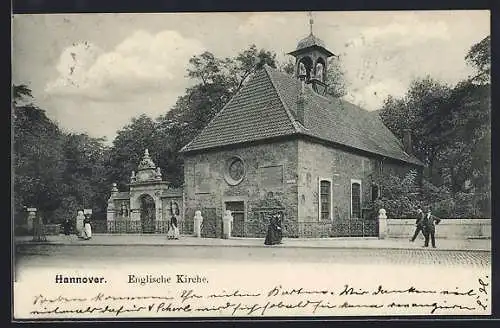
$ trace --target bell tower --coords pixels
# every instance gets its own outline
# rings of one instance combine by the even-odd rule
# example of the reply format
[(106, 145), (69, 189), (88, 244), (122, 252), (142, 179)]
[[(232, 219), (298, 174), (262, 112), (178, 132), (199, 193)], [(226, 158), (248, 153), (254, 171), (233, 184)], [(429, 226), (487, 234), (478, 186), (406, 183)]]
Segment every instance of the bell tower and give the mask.
[(327, 79), (328, 58), (335, 55), (327, 49), (324, 42), (313, 34), (313, 26), (314, 22), (311, 13), (309, 13), (310, 34), (305, 38), (299, 41), (295, 50), (287, 54), (294, 56), (296, 60), (295, 65), (295, 77), (309, 84), (312, 84), (313, 89), (318, 93), (324, 95), (326, 91), (327, 85), (326, 83)]

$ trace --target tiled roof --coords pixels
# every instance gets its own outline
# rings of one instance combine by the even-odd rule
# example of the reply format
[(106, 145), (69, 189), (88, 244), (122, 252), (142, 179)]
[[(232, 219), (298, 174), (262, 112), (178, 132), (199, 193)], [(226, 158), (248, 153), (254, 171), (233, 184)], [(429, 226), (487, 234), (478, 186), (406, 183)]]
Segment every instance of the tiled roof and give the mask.
[(378, 116), (342, 99), (322, 96), (315, 93), (308, 84), (304, 89), (305, 100), (304, 107), (304, 124), (298, 123), (295, 119), (297, 100), (301, 87), (301, 81), (266, 66), (258, 72), (253, 77), (194, 140), (183, 148), (184, 152), (265, 139), (272, 137), (302, 134), (338, 144), (415, 164), (422, 165), (420, 161), (414, 157), (405, 153), (401, 142), (391, 133)]
[(293, 121), (285, 110), (276, 90), (275, 90), (269, 77), (267, 69), (262, 69), (255, 74), (226, 105), (202, 131), (196, 138), (182, 149), (182, 151), (189, 151), (210, 148), (225, 145), (257, 140), (286, 135), (290, 135), (296, 132)]

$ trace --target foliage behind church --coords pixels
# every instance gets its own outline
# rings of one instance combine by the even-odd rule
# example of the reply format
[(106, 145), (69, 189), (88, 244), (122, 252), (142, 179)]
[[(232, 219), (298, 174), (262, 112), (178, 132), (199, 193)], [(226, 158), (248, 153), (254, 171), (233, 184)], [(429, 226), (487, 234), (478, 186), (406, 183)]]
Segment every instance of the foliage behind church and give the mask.
[[(106, 146), (103, 139), (65, 132), (46, 116), (44, 110), (37, 107), (32, 98), (30, 90), (25, 86), (14, 86), (12, 117), (14, 133), (14, 151), (12, 160), (14, 171), (14, 213), (22, 213), (26, 207), (38, 207), (47, 221), (59, 222), (66, 216), (74, 216), (79, 208), (92, 208), (97, 218), (104, 217), (112, 182), (117, 181), (122, 190), (128, 182), (130, 172), (135, 169), (145, 148), (149, 148), (154, 160), (175, 187), (183, 184), (183, 162), (179, 149), (192, 140), (246, 81), (251, 74), (265, 64), (286, 72), (290, 68), (285, 64), (277, 64), (274, 53), (252, 46), (233, 58), (218, 58), (208, 52), (192, 57), (187, 74), (194, 82), (165, 115), (153, 119), (145, 115), (132, 119), (130, 123), (119, 131), (111, 147)], [(424, 187), (439, 195), (443, 215), (490, 217), (490, 108), (489, 55), (489, 37), (472, 47), (466, 58), (478, 71), (477, 75), (452, 87), (446, 86), (429, 77), (414, 81), (404, 98), (400, 99), (389, 97), (380, 112), (383, 121), (395, 135), (401, 138), (404, 127), (411, 129), (416, 156), (428, 165)], [(327, 83), (334, 86), (327, 93), (341, 96), (345, 91), (342, 73), (335, 64), (328, 66), (336, 72), (328, 74), (335, 78)], [(388, 195), (394, 195), (391, 202), (398, 203), (397, 191), (389, 192), (388, 188), (398, 188), (398, 184), (388, 178), (384, 202), (388, 204)], [(469, 209), (457, 211), (456, 204), (471, 204)], [(408, 193), (399, 193), (400, 197), (408, 197)]]

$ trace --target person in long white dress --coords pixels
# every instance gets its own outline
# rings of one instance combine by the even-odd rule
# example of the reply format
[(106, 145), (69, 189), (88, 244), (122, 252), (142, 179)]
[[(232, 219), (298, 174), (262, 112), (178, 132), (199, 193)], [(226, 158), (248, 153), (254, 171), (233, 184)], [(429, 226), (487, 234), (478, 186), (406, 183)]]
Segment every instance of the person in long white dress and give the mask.
[(83, 230), (83, 237), (86, 241), (87, 240), (91, 239), (92, 235), (90, 217), (88, 214), (84, 216), (86, 217), (85, 218), (83, 224), (84, 225)]

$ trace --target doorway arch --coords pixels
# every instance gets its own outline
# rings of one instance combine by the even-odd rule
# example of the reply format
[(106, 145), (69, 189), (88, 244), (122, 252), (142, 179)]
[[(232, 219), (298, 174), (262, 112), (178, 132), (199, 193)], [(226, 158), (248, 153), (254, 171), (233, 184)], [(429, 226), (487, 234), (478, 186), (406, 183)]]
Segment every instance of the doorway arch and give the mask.
[(156, 209), (155, 202), (152, 196), (146, 194), (142, 194), (139, 199), (140, 203), (140, 216), (142, 229), (142, 233), (155, 233)]

